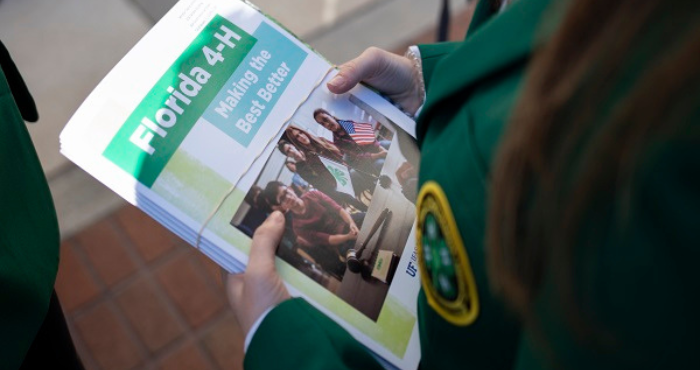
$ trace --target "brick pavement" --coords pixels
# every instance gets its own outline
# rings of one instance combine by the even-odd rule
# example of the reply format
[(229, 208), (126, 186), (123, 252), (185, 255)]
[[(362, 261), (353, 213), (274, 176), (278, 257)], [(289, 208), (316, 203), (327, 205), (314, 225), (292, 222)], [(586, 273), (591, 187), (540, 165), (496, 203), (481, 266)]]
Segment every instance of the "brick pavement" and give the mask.
[(217, 265), (132, 206), (126, 206), (75, 235), (62, 243), (61, 260), (56, 286), (80, 355), (88, 369), (236, 369), (241, 367), (242, 349), (242, 335), (225, 301), (221, 273)]
[[(220, 369), (232, 370), (242, 368), (243, 346), (243, 335), (226, 301), (221, 271), (217, 265), (132, 206), (126, 206), (64, 241), (61, 247), (61, 260), (56, 288), (78, 351), (87, 369), (121, 370), (136, 369), (178, 370), (183, 369)], [(452, 25), (451, 39), (461, 39), (472, 14), (468, 11), (455, 15)], [(435, 32), (430, 30), (416, 36), (410, 44), (433, 41)]]

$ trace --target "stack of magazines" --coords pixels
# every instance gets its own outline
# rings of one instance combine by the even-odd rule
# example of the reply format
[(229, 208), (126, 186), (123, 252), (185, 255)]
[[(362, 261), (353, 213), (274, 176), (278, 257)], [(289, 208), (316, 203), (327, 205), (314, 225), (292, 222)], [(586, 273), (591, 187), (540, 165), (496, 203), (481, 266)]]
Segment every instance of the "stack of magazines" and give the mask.
[(230, 272), (244, 271), (254, 231), (272, 211), (279, 210), (287, 217), (286, 229), (278, 251), (277, 269), (293, 295), (302, 296), (349, 331), (376, 354), (398, 368), (416, 368), (419, 358), (415, 301), (419, 290), (414, 243), (415, 201), (418, 160), (413, 121), (387, 101), (362, 85), (343, 95), (331, 94), (325, 84), (336, 72), (331, 64), (249, 3), (226, 0), (181, 0), (121, 61), (94, 90), (71, 119), (60, 136), (62, 154)]

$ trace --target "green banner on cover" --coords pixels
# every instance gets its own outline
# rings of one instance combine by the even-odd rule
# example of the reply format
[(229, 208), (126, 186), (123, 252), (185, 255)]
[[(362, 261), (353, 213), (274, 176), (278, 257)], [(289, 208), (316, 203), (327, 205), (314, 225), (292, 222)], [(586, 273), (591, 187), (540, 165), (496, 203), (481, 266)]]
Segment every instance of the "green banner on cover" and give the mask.
[(102, 154), (111, 161), (132, 175), (144, 185), (151, 187), (169, 160), (200, 117), (253, 47), (258, 40), (217, 14), (159, 80), (129, 117)]

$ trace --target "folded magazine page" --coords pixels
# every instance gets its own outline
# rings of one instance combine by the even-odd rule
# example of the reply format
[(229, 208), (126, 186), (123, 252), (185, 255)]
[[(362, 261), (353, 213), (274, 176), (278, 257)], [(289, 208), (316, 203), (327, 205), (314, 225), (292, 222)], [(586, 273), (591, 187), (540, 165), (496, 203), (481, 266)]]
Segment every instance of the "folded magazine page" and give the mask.
[(385, 99), (362, 85), (343, 95), (331, 94), (325, 83), (337, 73), (331, 64), (249, 3), (229, 0), (180, 0), (122, 60), (93, 91), (69, 122), (60, 137), (62, 153), (104, 184), (200, 250), (230, 272), (244, 271), (255, 229), (276, 209), (286, 214), (286, 230), (278, 250), (277, 268), (292, 294), (303, 297), (350, 332), (355, 337), (388, 363), (401, 368), (416, 368), (420, 357), (415, 304), (419, 289), (414, 240), (415, 204), (419, 155), (414, 138), (414, 122)]

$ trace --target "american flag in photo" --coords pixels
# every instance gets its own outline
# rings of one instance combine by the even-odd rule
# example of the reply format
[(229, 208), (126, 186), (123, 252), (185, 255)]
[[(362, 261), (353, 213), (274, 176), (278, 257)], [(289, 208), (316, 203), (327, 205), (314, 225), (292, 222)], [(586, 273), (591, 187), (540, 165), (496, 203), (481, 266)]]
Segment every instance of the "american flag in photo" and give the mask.
[(352, 121), (348, 120), (338, 120), (338, 122), (341, 126), (351, 137), (358, 145), (365, 145), (372, 144), (376, 139), (374, 134), (374, 130), (371, 124), (367, 123), (356, 123)]

